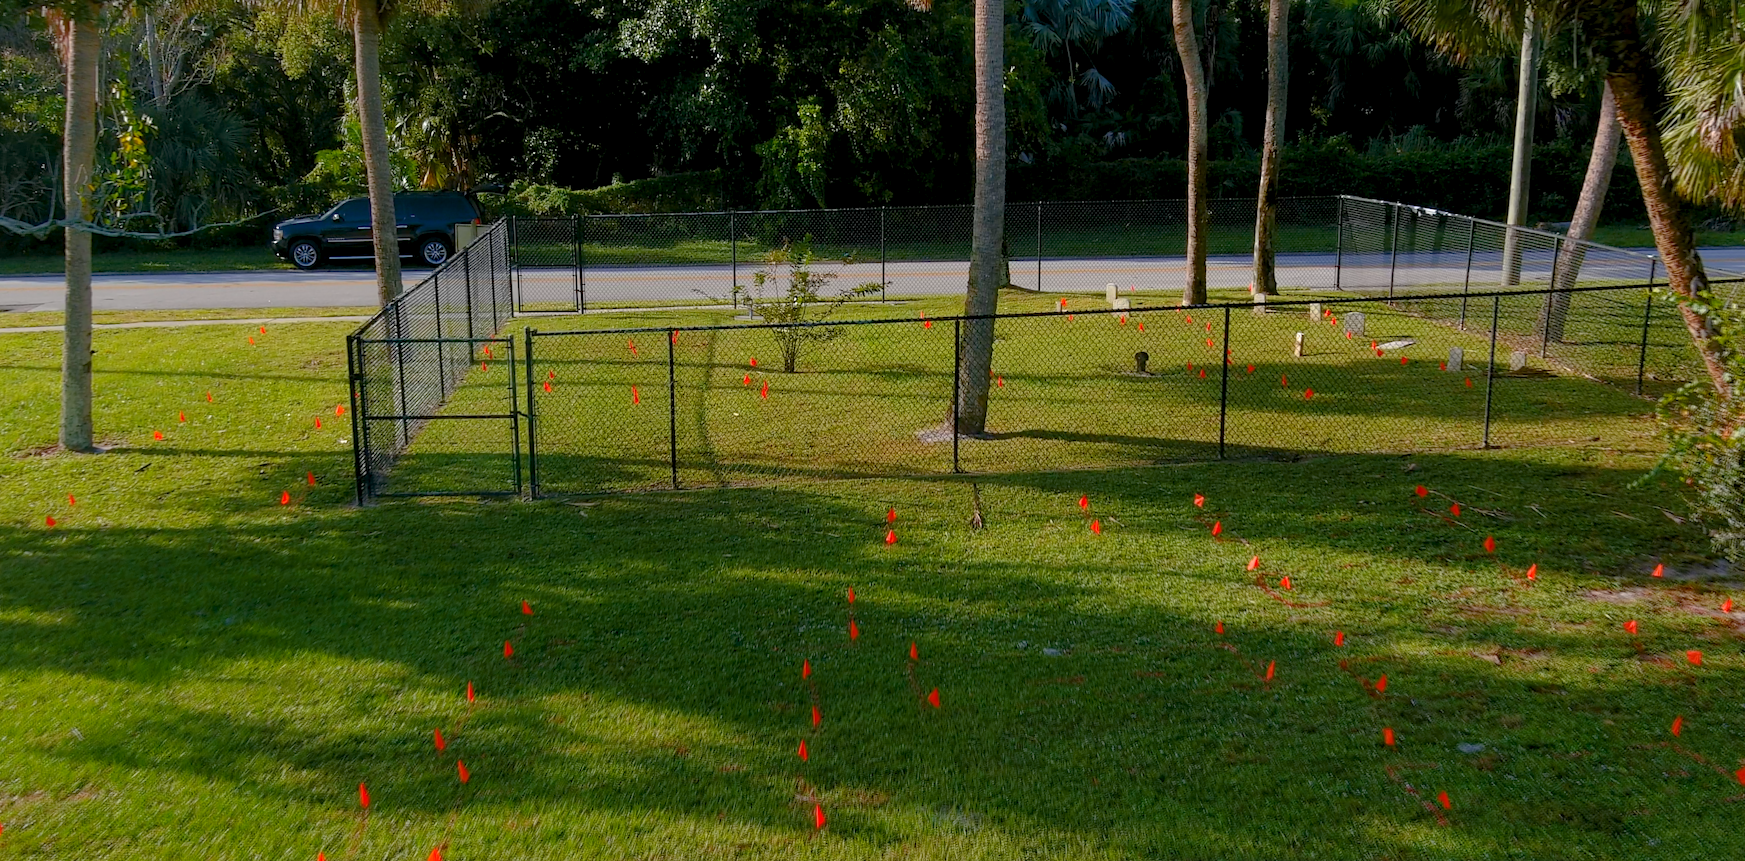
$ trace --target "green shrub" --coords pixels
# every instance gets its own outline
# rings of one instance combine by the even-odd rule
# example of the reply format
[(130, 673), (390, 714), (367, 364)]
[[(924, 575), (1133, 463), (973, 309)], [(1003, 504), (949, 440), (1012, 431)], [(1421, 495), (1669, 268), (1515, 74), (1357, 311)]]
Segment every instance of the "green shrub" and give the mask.
[(1714, 341), (1720, 348), (1728, 380), (1728, 390), (1719, 390), (1708, 380), (1697, 381), (1662, 399), (1657, 411), (1669, 449), (1660, 466), (1673, 468), (1693, 491), (1692, 512), (1710, 536), (1716, 549), (1736, 564), (1745, 564), (1745, 395), (1739, 391), (1745, 384), (1745, 353), (1740, 335), (1745, 334), (1745, 312), (1720, 300), (1710, 291), (1685, 306), (1707, 319)]
[(622, 182), (595, 189), (574, 189), (517, 181), (503, 194), (480, 194), (479, 199), (487, 220), (506, 215), (546, 217), (612, 213), (648, 213), (722, 210), (726, 208), (723, 198), (723, 177), (719, 171), (704, 171)]

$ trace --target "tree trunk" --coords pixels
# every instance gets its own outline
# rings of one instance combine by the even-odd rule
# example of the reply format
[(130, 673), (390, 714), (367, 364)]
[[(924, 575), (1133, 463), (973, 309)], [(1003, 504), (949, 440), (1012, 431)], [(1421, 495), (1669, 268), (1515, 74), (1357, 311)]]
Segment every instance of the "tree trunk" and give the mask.
[[(976, 0), (974, 28), (976, 102), (975, 119), (975, 179), (970, 269), (965, 304), (965, 316), (992, 315), (997, 311), (998, 293), (1007, 276), (1003, 248), (1006, 183), (1006, 124), (1003, 88), (1005, 21), (1003, 0)], [(963, 321), (955, 411), (955, 432), (962, 434), (985, 433), (995, 325), (991, 318)]]
[[(1567, 233), (1567, 238), (1554, 268), (1553, 282), (1557, 290), (1567, 290), (1576, 286), (1585, 257), (1586, 243), (1591, 239), (1602, 209), (1616, 163), (1621, 133), (1618, 121), (1616, 103), (1611, 87), (1608, 82), (1603, 88), (1600, 114), (1589, 162), (1578, 202)], [(1562, 342), (1571, 296), (1566, 293), (1557, 293), (1550, 300), (1547, 324), (1549, 339)]]
[(1187, 276), (1181, 304), (1199, 304), (1207, 301), (1206, 259), (1209, 222), (1207, 88), (1198, 42), (1193, 23), (1193, 0), (1172, 0), (1174, 38), (1182, 66), (1187, 98), (1187, 116), (1189, 131), (1187, 162), (1188, 199), (1186, 248)]
[(1528, 212), (1531, 157), (1534, 136), (1539, 56), (1539, 31), (1537, 21), (1529, 5), (1524, 15), (1522, 44), (1519, 64), (1517, 110), (1509, 202), (1502, 266), (1503, 273), (1502, 286), (1511, 287), (1519, 283), (1521, 265), (1520, 234), (1513, 228), (1524, 225)]
[(1257, 203), (1254, 239), (1252, 291), (1257, 294), (1276, 295), (1275, 235), (1280, 148), (1285, 119), (1288, 78), (1288, 20), (1289, 0), (1269, 0), (1268, 23), (1268, 90), (1260, 169), (1260, 182)]
[[(94, 216), (85, 197), (94, 172), (100, 36), (98, 3), (85, 1), (68, 8), (63, 24), (66, 99), (63, 150), (63, 203), (67, 220), (90, 221)], [(64, 230), (66, 296), (64, 322), (60, 444), (67, 451), (94, 452), (92, 360), (92, 237), (88, 231), (69, 225)]]
[(379, 302), (384, 306), (400, 294), (402, 289), (399, 243), (380, 74), (380, 41), (383, 22), (375, 0), (359, 0), (354, 6), (353, 16), (358, 105), (363, 155), (370, 202)]
[(1693, 230), (1676, 190), (1657, 123), (1664, 96), (1639, 25), (1637, 0), (1602, 0), (1586, 8), (1596, 48), (1607, 63), (1606, 80), (1614, 95), (1619, 122), (1631, 153), (1658, 250), (1667, 274), (1667, 289), (1679, 297), (1681, 315), (1717, 392), (1725, 398), (1733, 395), (1721, 352), (1705, 317), (1692, 309), (1691, 302), (1710, 287), (1696, 247)]

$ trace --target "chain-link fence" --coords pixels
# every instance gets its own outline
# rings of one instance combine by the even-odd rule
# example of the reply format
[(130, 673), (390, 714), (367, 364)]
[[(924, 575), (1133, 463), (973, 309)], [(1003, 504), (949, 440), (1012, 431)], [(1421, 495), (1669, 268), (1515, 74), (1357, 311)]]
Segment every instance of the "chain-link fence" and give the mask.
[[(450, 492), (519, 494), (522, 489), (520, 466), (521, 438), (514, 343), (497, 335), (512, 317), (515, 304), (514, 270), (510, 264), (509, 224), (499, 221), (347, 338), (355, 466), (360, 503), (374, 497)], [(432, 421), (447, 425), (444, 433), (422, 434)], [(389, 470), (396, 470), (395, 481), (389, 485)]]

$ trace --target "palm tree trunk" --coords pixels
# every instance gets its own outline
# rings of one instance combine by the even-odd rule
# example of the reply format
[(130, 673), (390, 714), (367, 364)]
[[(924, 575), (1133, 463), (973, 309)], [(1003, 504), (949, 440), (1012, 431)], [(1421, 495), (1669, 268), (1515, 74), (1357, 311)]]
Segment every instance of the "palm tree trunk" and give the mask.
[[(1567, 235), (1567, 240), (1554, 268), (1553, 282), (1557, 290), (1568, 290), (1576, 285), (1585, 257), (1586, 243), (1591, 239), (1602, 209), (1616, 163), (1621, 134), (1618, 121), (1616, 101), (1608, 82), (1603, 88), (1600, 114), (1589, 162), (1578, 202)], [(1566, 293), (1559, 293), (1552, 296), (1547, 322), (1549, 339), (1562, 341), (1571, 296)]]
[(1280, 168), (1280, 145), (1285, 119), (1288, 78), (1288, 22), (1289, 0), (1270, 0), (1268, 15), (1268, 89), (1260, 168), (1260, 181), (1256, 212), (1252, 291), (1257, 294), (1276, 295), (1275, 236), (1278, 176)]
[(1537, 20), (1530, 5), (1524, 13), (1522, 44), (1519, 65), (1517, 110), (1509, 202), (1502, 266), (1504, 287), (1518, 285), (1521, 267), (1520, 234), (1514, 228), (1525, 224), (1528, 210), (1531, 161), (1535, 121), (1540, 38)]
[(1607, 63), (1607, 80), (1616, 101), (1618, 120), (1631, 153), (1658, 250), (1667, 273), (1667, 288), (1680, 299), (1680, 312), (1713, 386), (1724, 398), (1732, 395), (1720, 346), (1715, 341), (1707, 319), (1691, 307), (1692, 302), (1709, 290), (1708, 278), (1698, 255), (1691, 223), (1677, 194), (1657, 121), (1664, 96), (1638, 22), (1639, 9), (1636, 0), (1611, 0), (1593, 3), (1587, 10), (1596, 47)]
[(1207, 298), (1206, 259), (1209, 223), (1207, 86), (1193, 21), (1193, 0), (1172, 0), (1174, 38), (1183, 69), (1183, 75), (1187, 96), (1187, 116), (1189, 131), (1187, 162), (1188, 185), (1186, 250), (1187, 277), (1181, 304), (1203, 304)]
[(383, 21), (376, 0), (360, 0), (355, 3), (353, 16), (358, 104), (364, 162), (371, 205), (371, 216), (379, 300), (383, 307), (400, 294), (402, 287), (399, 244), (380, 73), (380, 43)]
[[(63, 151), (63, 203), (67, 220), (90, 221), (93, 215), (84, 196), (94, 171), (100, 34), (98, 3), (86, 0), (67, 9), (63, 22), (63, 55), (66, 77), (66, 100)], [(68, 225), (64, 230), (66, 296), (63, 345), (60, 444), (67, 451), (94, 452), (92, 369), (92, 237), (88, 231)]]
[[(976, 102), (975, 117), (975, 178), (971, 256), (965, 306), (966, 316), (993, 315), (997, 310), (999, 288), (1007, 281), (1003, 248), (1006, 187), (1006, 121), (1003, 89), (1005, 21), (1003, 0), (976, 0), (974, 26)], [(985, 433), (995, 324), (991, 318), (963, 321), (955, 408), (956, 432), (963, 435)]]

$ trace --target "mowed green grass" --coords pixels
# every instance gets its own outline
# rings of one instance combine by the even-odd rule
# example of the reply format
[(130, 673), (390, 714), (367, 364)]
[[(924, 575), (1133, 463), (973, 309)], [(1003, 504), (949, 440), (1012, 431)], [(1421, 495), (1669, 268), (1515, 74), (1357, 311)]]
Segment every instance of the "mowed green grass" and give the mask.
[[(440, 844), (445, 858), (1286, 858), (1720, 858), (1733, 843), (1742, 759), (1740, 617), (1718, 612), (1737, 584), (1684, 579), (1706, 556), (1670, 480), (1639, 481), (1655, 452), (1646, 434), (1569, 446), (1189, 462), (1153, 467), (1089, 464), (1075, 472), (821, 482), (532, 502), (448, 501), (353, 507), (349, 486), (341, 323), (98, 333), (98, 428), (115, 449), (97, 458), (52, 454), (57, 345), (52, 335), (0, 335), (0, 414), (7, 418), (0, 472), (0, 852), (27, 858), (424, 858)], [(1571, 388), (1569, 407), (1611, 411), (1600, 387)], [(1275, 440), (1314, 415), (1279, 409)], [(968, 526), (978, 491), (984, 529)]]

